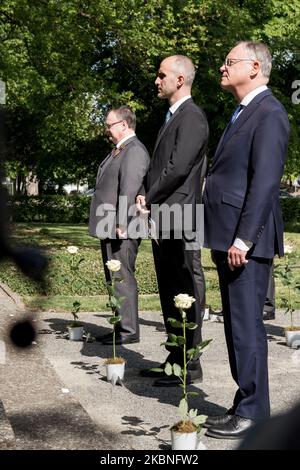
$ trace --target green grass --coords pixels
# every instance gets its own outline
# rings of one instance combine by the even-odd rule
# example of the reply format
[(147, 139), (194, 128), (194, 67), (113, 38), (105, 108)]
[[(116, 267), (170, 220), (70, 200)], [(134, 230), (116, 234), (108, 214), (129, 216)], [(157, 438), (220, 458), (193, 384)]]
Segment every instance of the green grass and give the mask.
[[(33, 310), (54, 310), (62, 312), (70, 312), (73, 305), (74, 299), (80, 301), (81, 305), (80, 310), (83, 311), (95, 312), (104, 311), (111, 311), (107, 306), (107, 296), (102, 295), (96, 296), (79, 296), (75, 298), (70, 296), (61, 296), (24, 296), (23, 299), (26, 305)], [(151, 294), (147, 295), (145, 294), (139, 296), (139, 311), (160, 311), (160, 303), (158, 294)]]
[[(70, 311), (75, 297), (81, 302), (81, 311), (99, 311), (107, 310), (106, 303), (106, 288), (103, 269), (98, 240), (89, 236), (86, 225), (51, 224), (33, 223), (19, 223), (12, 228), (12, 238), (14, 243), (33, 246), (40, 246), (50, 259), (50, 268), (47, 277), (48, 286), (47, 293), (41, 293), (36, 285), (22, 276), (14, 265), (10, 262), (0, 263), (0, 280), (4, 282), (14, 291), (20, 295), (28, 306), (38, 309), (50, 309), (64, 311)], [(141, 243), (136, 265), (136, 273), (139, 289), (139, 310), (160, 310), (160, 306), (150, 240), (146, 240)], [(210, 250), (202, 249), (202, 262), (206, 280), (206, 302), (214, 309), (221, 309), (218, 279), (215, 267), (210, 258)], [(66, 249), (70, 245), (75, 245), (79, 247), (78, 256), (84, 258), (79, 270), (74, 278), (72, 278), (70, 267), (71, 256)], [(300, 266), (300, 233), (285, 233), (285, 239), (293, 244)], [(278, 308), (282, 305), (282, 299), (286, 292), (286, 288), (276, 279), (276, 299)], [(275, 259), (275, 264), (283, 264), (284, 260)], [(299, 302), (294, 292), (292, 300)]]

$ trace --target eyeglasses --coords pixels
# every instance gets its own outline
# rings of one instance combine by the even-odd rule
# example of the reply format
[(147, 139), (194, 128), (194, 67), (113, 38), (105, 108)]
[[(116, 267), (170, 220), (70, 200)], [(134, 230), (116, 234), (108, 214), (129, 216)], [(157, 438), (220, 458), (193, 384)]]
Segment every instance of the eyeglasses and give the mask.
[(105, 126), (107, 130), (108, 128), (108, 130), (112, 128), (111, 127), (119, 123), (123, 122), (123, 120), (122, 120), (115, 122), (111, 124), (107, 124), (106, 122)]
[(234, 59), (226, 58), (224, 62), (222, 63), (226, 66), (229, 67), (241, 61), (254, 61), (258, 59), (249, 59), (247, 58), (243, 59), (245, 58), (239, 59)]

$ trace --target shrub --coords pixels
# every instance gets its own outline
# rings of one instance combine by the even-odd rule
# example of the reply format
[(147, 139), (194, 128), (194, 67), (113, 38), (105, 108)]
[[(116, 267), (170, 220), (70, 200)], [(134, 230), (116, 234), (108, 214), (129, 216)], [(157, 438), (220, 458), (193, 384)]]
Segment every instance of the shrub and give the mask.
[[(78, 194), (72, 195), (52, 195), (30, 196), (18, 196), (10, 197), (10, 204), (12, 211), (13, 222), (24, 222), (71, 223), (87, 223), (89, 216), (89, 210), (91, 198), (87, 196)], [(283, 213), (283, 217), (286, 231), (289, 226), (292, 231), (300, 231), (300, 198), (293, 197), (289, 198), (281, 198), (281, 205)]]
[(9, 201), (12, 213), (13, 222), (25, 222), (72, 223), (87, 223), (89, 216), (89, 210), (91, 199), (90, 197), (82, 195), (69, 195), (71, 196), (60, 195), (23, 196), (12, 196)]
[(286, 231), (288, 227), (292, 227), (292, 231), (300, 231), (300, 198), (296, 197), (293, 197), (289, 198), (281, 198), (280, 202), (283, 214), (284, 223)]

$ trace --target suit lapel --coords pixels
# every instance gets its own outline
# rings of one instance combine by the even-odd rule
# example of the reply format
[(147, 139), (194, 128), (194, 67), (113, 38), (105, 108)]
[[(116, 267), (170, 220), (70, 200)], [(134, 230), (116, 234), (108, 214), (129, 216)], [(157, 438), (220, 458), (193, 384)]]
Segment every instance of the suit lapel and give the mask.
[(180, 112), (184, 109), (186, 105), (192, 102), (192, 98), (189, 98), (179, 106), (179, 107), (171, 117), (168, 121), (168, 122), (163, 124), (159, 131), (156, 141), (153, 153), (155, 153), (156, 150), (165, 132), (171, 124), (175, 120), (180, 116)]
[(96, 182), (97, 181), (98, 184), (99, 182), (105, 173), (107, 169), (111, 164), (116, 157), (117, 159), (119, 155), (121, 155), (127, 146), (129, 144), (134, 140), (136, 139), (136, 136), (133, 136), (130, 138), (122, 144), (119, 150), (117, 155), (113, 156), (114, 148), (110, 153), (101, 163), (98, 170)]
[(213, 165), (217, 161), (222, 151), (224, 146), (231, 138), (234, 134), (240, 130), (240, 129), (248, 120), (258, 108), (262, 100), (267, 96), (271, 94), (271, 90), (267, 90), (257, 95), (257, 96), (249, 103), (236, 120), (232, 126), (229, 121), (228, 125), (223, 133), (218, 145), (213, 162)]
[(154, 149), (154, 153), (155, 152), (165, 132), (172, 122), (178, 117), (179, 113), (177, 111), (179, 110), (176, 110), (176, 111), (168, 121), (168, 122), (163, 124), (163, 125), (160, 129), (157, 137)]

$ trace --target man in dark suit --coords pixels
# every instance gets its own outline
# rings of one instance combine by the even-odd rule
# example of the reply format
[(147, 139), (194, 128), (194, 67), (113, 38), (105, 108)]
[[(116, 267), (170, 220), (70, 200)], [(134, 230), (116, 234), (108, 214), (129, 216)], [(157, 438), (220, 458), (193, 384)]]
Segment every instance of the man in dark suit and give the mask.
[[(166, 331), (178, 335), (178, 329), (174, 329), (167, 320), (170, 317), (180, 319), (179, 313), (174, 304), (174, 296), (184, 292), (197, 300), (187, 312), (189, 320), (198, 324), (198, 329), (188, 330), (187, 343), (187, 350), (201, 342), (201, 329), (205, 306), (205, 284), (200, 255), (200, 244), (195, 241), (195, 234), (182, 229), (186, 219), (184, 209), (188, 207), (195, 216), (196, 204), (201, 204), (201, 177), (206, 160), (205, 154), (208, 138), (208, 126), (205, 114), (191, 99), (191, 89), (196, 70), (191, 60), (184, 56), (177, 55), (165, 58), (161, 63), (155, 83), (157, 87), (159, 98), (168, 100), (170, 107), (166, 119), (158, 135), (145, 183), (145, 194), (138, 197), (137, 202), (148, 207), (157, 204), (160, 209), (180, 209), (171, 221), (162, 216), (163, 230), (158, 229), (159, 237), (157, 241), (153, 241), (153, 252), (162, 309)], [(176, 386), (180, 381), (176, 376), (147, 370), (143, 370), (140, 375), (158, 378), (154, 384), (158, 386)], [(194, 382), (203, 380), (199, 357), (189, 363), (188, 382)], [(176, 363), (182, 366), (182, 353), (180, 349), (166, 346), (169, 354), (163, 366), (168, 362), (172, 364)], [(193, 219), (190, 228), (195, 229), (196, 223)]]
[[(149, 164), (149, 156), (147, 150), (135, 135), (136, 119), (134, 112), (126, 105), (109, 111), (106, 120), (106, 127), (109, 138), (116, 146), (112, 152), (100, 164), (97, 176), (95, 190), (91, 203), (89, 225), (89, 235), (101, 238), (101, 248), (106, 280), (111, 282), (111, 274), (106, 266), (106, 262), (111, 259), (119, 260), (121, 264), (120, 276), (124, 280), (116, 285), (116, 296), (125, 298), (118, 313), (122, 317), (116, 328), (117, 335), (116, 344), (134, 343), (139, 341), (138, 302), (137, 283), (134, 275), (136, 258), (140, 241), (139, 234), (130, 230), (130, 223), (133, 219), (131, 211), (135, 204), (135, 198), (141, 186)], [(112, 333), (96, 339), (105, 344), (112, 344)]]
[(237, 44), (229, 53), (221, 69), (221, 87), (233, 94), (239, 105), (222, 136), (207, 177), (204, 195), (205, 219), (205, 245), (210, 248), (217, 265), (222, 301), (226, 339), (232, 376), (238, 386), (232, 406), (224, 416), (207, 417), (207, 435), (217, 438), (241, 438), (256, 420), (268, 418), (270, 412), (267, 358), (267, 342), (263, 319), (263, 311), (268, 285), (270, 267), (275, 254), (283, 256), (283, 224), (279, 198), (279, 187), (288, 146), (289, 128), (287, 113), (281, 104), (267, 87), (271, 69), (271, 55), (267, 46), (261, 43), (243, 41)]

